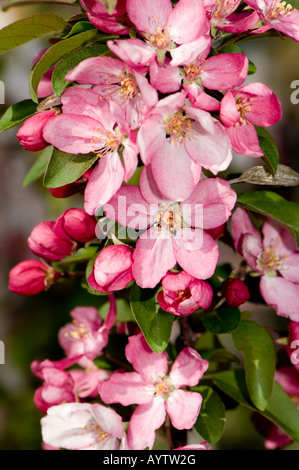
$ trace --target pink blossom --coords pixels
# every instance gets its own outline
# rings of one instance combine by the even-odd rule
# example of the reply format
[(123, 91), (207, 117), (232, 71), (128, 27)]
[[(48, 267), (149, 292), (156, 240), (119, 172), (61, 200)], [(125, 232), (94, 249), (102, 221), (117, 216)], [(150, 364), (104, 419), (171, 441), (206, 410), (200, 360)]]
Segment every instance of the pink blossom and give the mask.
[(289, 324), (289, 339), (287, 349), (287, 351), (290, 357), (290, 359), (294, 367), (298, 372), (298, 377), (299, 375), (299, 323), (295, 321), (290, 321)]
[(183, 349), (179, 354), (168, 374), (168, 361), (165, 352), (159, 354), (151, 350), (147, 344), (142, 334), (135, 336), (131, 336), (125, 351), (126, 356), (136, 372), (114, 373), (109, 379), (99, 385), (99, 392), (103, 401), (107, 403), (121, 403), (124, 407), (133, 404), (138, 404), (131, 418), (128, 431), (128, 444), (130, 449), (141, 450), (147, 447), (152, 448), (155, 440), (155, 430), (162, 426), (167, 412), (170, 417), (173, 426), (178, 429), (191, 429), (195, 423), (201, 407), (202, 399), (201, 395), (197, 393), (181, 390), (181, 387), (196, 386), (208, 367), (208, 362), (201, 359), (200, 355), (193, 349), (188, 347)]
[(149, 169), (144, 168), (141, 174), (140, 183), (140, 188), (135, 186), (123, 186), (115, 196), (104, 207), (107, 217), (135, 231), (149, 229), (139, 237), (133, 256), (133, 276), (139, 286), (145, 288), (151, 288), (156, 286), (163, 276), (178, 263), (188, 274), (198, 279), (206, 279), (213, 275), (218, 258), (218, 248), (216, 242), (206, 233), (201, 229), (212, 228), (228, 220), (236, 200), (236, 194), (231, 189), (228, 183), (218, 178), (201, 181), (195, 188), (191, 195), (181, 203), (176, 203), (161, 196)]
[(254, 126), (268, 127), (274, 124), (280, 120), (282, 115), (281, 105), (277, 96), (267, 87), (261, 83), (253, 83), (241, 87), (237, 90), (232, 90), (227, 92), (221, 102), (220, 107), (220, 116), (231, 142), (233, 149), (236, 153), (256, 157), (264, 156), (260, 148), (257, 133)]
[(158, 293), (157, 299), (159, 304), (163, 310), (179, 316), (184, 315), (189, 315), (199, 308), (207, 309), (211, 304), (213, 296), (213, 292), (211, 286), (205, 282), (197, 279), (183, 271), (177, 274), (169, 272), (162, 279), (162, 284), (163, 290)]
[(298, 9), (292, 8), (291, 4), (277, 0), (246, 0), (247, 5), (255, 9), (264, 23), (263, 27), (254, 30), (254, 33), (260, 33), (273, 28), (292, 38), (294, 40), (298, 42), (299, 40), (299, 14)]
[(294, 237), (285, 229), (277, 223), (267, 219), (262, 229), (264, 237), (263, 241), (259, 233), (254, 227), (250, 219), (248, 214), (244, 209), (238, 208), (234, 213), (232, 219), (232, 226), (235, 248), (244, 258), (252, 270), (260, 274), (260, 292), (266, 303), (275, 309), (278, 315), (288, 317), (294, 321), (299, 321), (298, 313), (299, 291), (299, 252)]
[(27, 119), (20, 128), (17, 133), (17, 138), (19, 142), (24, 148), (25, 150), (32, 151), (39, 151), (43, 149), (49, 145), (45, 140), (43, 136), (43, 132), (44, 128), (48, 121), (52, 119), (56, 114), (56, 110), (48, 110), (36, 114)]
[(97, 92), (101, 97), (114, 100), (122, 106), (125, 110), (125, 116), (131, 129), (138, 128), (143, 118), (150, 109), (155, 106), (158, 100), (157, 92), (148, 82), (144, 75), (138, 71), (128, 66), (123, 62), (117, 59), (109, 57), (97, 57), (84, 60), (65, 76), (68, 81), (75, 81), (82, 84), (87, 84), (94, 85), (93, 90)]
[(89, 21), (101, 31), (108, 33), (120, 35), (125, 35), (129, 34), (129, 30), (131, 23), (127, 15), (125, 6), (126, 0), (118, 0), (115, 8), (111, 14), (108, 13), (104, 4), (97, 0), (79, 0), (82, 7), (86, 10)]
[(213, 0), (209, 6), (209, 15), (212, 27), (216, 27), (217, 29), (230, 32), (235, 34), (245, 32), (253, 28), (257, 24), (259, 20), (259, 16), (257, 12), (247, 11), (243, 11), (239, 13), (234, 13), (239, 6), (242, 0)]
[(95, 239), (96, 219), (88, 214), (82, 209), (71, 208), (65, 211), (57, 220), (55, 226), (55, 231), (57, 235), (67, 240), (71, 239), (82, 243), (86, 243)]
[(222, 287), (222, 293), (226, 300), (228, 305), (234, 308), (238, 307), (250, 299), (250, 295), (247, 287), (245, 283), (241, 280), (237, 278), (228, 278), (223, 282)]
[(214, 120), (208, 112), (189, 106), (185, 106), (186, 92), (180, 92), (162, 99), (152, 111), (144, 120), (138, 133), (138, 141), (142, 160), (146, 166), (150, 164), (152, 173), (160, 192), (167, 198), (176, 201), (182, 201), (190, 195), (199, 181), (202, 166), (215, 174), (227, 168), (232, 158), (231, 147), (229, 140), (222, 125)]
[(67, 357), (71, 357), (81, 355), (87, 357), (90, 361), (99, 355), (108, 342), (108, 335), (115, 322), (116, 314), (116, 304), (113, 295), (109, 295), (110, 308), (106, 318), (103, 324), (101, 318), (97, 309), (93, 307), (78, 307), (71, 311), (71, 315), (73, 319), (73, 322), (66, 325), (60, 329), (58, 338), (61, 346), (64, 350)]
[(129, 17), (139, 33), (144, 38), (146, 42), (139, 39), (120, 40), (107, 42), (110, 49), (123, 60), (131, 65), (146, 65), (156, 58), (162, 63), (164, 59), (166, 52), (169, 52), (172, 58), (171, 65), (180, 65), (188, 63), (193, 59), (200, 48), (202, 37), (209, 35), (209, 23), (207, 19), (206, 14), (201, 2), (190, 0), (180, 0), (173, 9), (171, 0), (144, 0), (141, 5), (137, 5), (135, 0), (127, 0), (126, 6)]
[(99, 404), (79, 403), (69, 403), (51, 407), (48, 411), (47, 416), (43, 417), (41, 421), (43, 441), (48, 445), (59, 448), (74, 450), (117, 450), (119, 447), (119, 442), (122, 438), (124, 433), (121, 417), (113, 410)]
[[(62, 151), (77, 154), (87, 154), (92, 152), (99, 156), (99, 160), (90, 177), (85, 190), (85, 209), (88, 214), (93, 215), (97, 209), (109, 200), (122, 184), (123, 180), (128, 181), (136, 169), (138, 161), (138, 147), (136, 141), (136, 133), (128, 127), (125, 117), (124, 111), (119, 104), (112, 100), (108, 102), (92, 90), (75, 87), (65, 92), (62, 97), (63, 109), (62, 114), (52, 119), (44, 129), (44, 136), (46, 140)], [(122, 150), (123, 166), (120, 156)]]
[(88, 281), (91, 287), (100, 292), (105, 293), (123, 289), (133, 280), (132, 268), (133, 260), (133, 249), (126, 245), (110, 245), (103, 249), (98, 256), (95, 261), (91, 275), (89, 276)]
[(28, 245), (32, 252), (38, 256), (47, 260), (51, 260), (52, 261), (61, 259), (67, 256), (74, 250), (75, 246), (75, 242), (69, 239), (63, 238), (58, 235), (55, 231), (55, 222), (51, 221), (47, 222), (43, 222), (34, 227), (28, 240)]
[(57, 272), (50, 266), (40, 261), (34, 260), (27, 260), (21, 262), (11, 269), (9, 276), (9, 284), (8, 286), (9, 290), (17, 294), (26, 296), (31, 295), (35, 295), (45, 290), (59, 278), (60, 274)]

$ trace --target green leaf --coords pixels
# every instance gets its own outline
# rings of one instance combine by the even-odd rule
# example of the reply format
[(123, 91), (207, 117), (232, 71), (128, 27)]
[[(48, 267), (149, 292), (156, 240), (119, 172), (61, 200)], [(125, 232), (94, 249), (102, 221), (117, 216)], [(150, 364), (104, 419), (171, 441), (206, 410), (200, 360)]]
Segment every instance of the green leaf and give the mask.
[(99, 157), (95, 154), (79, 154), (75, 155), (62, 152), (54, 148), (53, 153), (48, 165), (44, 180), (44, 186), (48, 188), (57, 188), (73, 182), (82, 176), (93, 164)]
[(52, 265), (55, 269), (61, 272), (71, 272), (75, 269), (77, 264), (87, 264), (90, 259), (93, 258), (98, 248), (94, 246), (90, 246), (85, 248), (81, 248), (73, 255), (68, 256), (58, 261), (53, 262)]
[(47, 146), (41, 153), (25, 177), (23, 183), (23, 188), (27, 187), (30, 184), (37, 179), (44, 175), (45, 172), (49, 162), (49, 160), (51, 156), (53, 151), (53, 147), (51, 146)]
[(247, 320), (242, 320), (237, 330), (232, 333), (235, 347), (243, 352), (247, 386), (251, 400), (258, 409), (263, 411), (266, 407), (272, 392), (275, 370), (275, 353), (274, 344), (271, 336), (264, 327), (254, 322)]
[(268, 217), (278, 222), (293, 234), (299, 248), (299, 204), (294, 202), (290, 202), (286, 200), (281, 196), (275, 193), (268, 191), (261, 191), (257, 192), (252, 192), (241, 195), (238, 199), (238, 204), (248, 210), (256, 212)]
[(203, 400), (197, 420), (194, 426), (197, 431), (203, 439), (208, 440), (210, 444), (215, 444), (222, 436), (226, 419), (225, 416), (225, 408), (219, 396), (212, 388), (205, 386), (192, 387), (192, 391), (195, 391), (201, 394)]
[(67, 25), (66, 21), (61, 17), (51, 13), (43, 13), (41, 14), (37, 14), (17, 21), (5, 27), (0, 30), (0, 54), (35, 39), (54, 32), (62, 31)]
[(174, 316), (168, 312), (164, 312), (159, 306), (156, 297), (157, 289), (142, 289), (135, 284), (132, 289), (131, 296), (131, 306), (134, 317), (144, 335), (147, 342), (153, 351), (160, 353), (164, 351), (168, 344), (170, 337)]
[(32, 102), (31, 100), (25, 100), (15, 104), (8, 108), (1, 118), (0, 121), (0, 132), (2, 132), (13, 127), (22, 123), (28, 118), (35, 114), (37, 108), (37, 104)]
[[(130, 306), (130, 305), (127, 300), (126, 300), (122, 298), (116, 298), (116, 311), (117, 309), (116, 323), (119, 323), (134, 322), (134, 320)], [(100, 315), (103, 320), (105, 319), (108, 313), (109, 307), (109, 302), (107, 301), (100, 307), (99, 312)]]
[(89, 21), (79, 21), (72, 27), (71, 31), (69, 31), (67, 35), (63, 36), (63, 39), (66, 39), (70, 37), (88, 30), (96, 29), (95, 28)]
[[(278, 426), (284, 431), (293, 439), (299, 443), (299, 411), (288, 395), (286, 394), (278, 383), (274, 382), (272, 394), (265, 410), (258, 412)], [(238, 402), (254, 411), (257, 411), (250, 399), (246, 384), (245, 375), (244, 370), (230, 370), (232, 371), (218, 372), (213, 375), (213, 382), (224, 392), (229, 396)]]
[(109, 54), (110, 50), (104, 45), (99, 45), (95, 44), (95, 45), (77, 49), (69, 54), (57, 63), (57, 64), (52, 75), (52, 86), (54, 93), (59, 97), (69, 82), (64, 78), (70, 70), (71, 70), (84, 60), (91, 57), (103, 56)]
[[(240, 53), (244, 54), (244, 52), (240, 47), (235, 44), (231, 44), (221, 49), (221, 53)], [(249, 60), (248, 67), (248, 75), (251, 75), (255, 73), (257, 69), (254, 63)]]
[(117, 0), (95, 0), (105, 5), (106, 8), (108, 13), (111, 14), (115, 8), (117, 3)]
[(240, 312), (238, 308), (231, 308), (226, 303), (214, 311), (210, 313), (201, 316), (201, 320), (205, 328), (209, 331), (215, 334), (222, 334), (230, 332), (236, 329), (240, 322)]
[(93, 39), (97, 34), (97, 29), (92, 29), (81, 33), (59, 42), (49, 48), (32, 69), (29, 79), (30, 94), (33, 101), (38, 102), (37, 93), (37, 89), (40, 81), (44, 74), (54, 65), (67, 54), (76, 49), (82, 46)]
[(263, 127), (255, 126), (257, 132), (259, 143), (261, 149), (264, 154), (265, 160), (272, 172), (274, 176), (275, 176), (280, 159), (279, 154), (276, 143), (270, 134)]

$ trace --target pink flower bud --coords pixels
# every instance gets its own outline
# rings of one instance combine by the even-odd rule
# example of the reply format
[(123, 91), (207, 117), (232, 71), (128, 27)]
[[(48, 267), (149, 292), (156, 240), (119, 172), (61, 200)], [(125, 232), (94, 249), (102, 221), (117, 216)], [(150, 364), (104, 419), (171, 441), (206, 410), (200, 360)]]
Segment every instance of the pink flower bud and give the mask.
[(9, 278), (9, 290), (15, 293), (28, 296), (31, 295), (35, 295), (41, 292), (55, 282), (59, 275), (53, 268), (37, 260), (27, 260), (18, 264), (10, 271)]
[(38, 151), (44, 149), (48, 144), (43, 137), (43, 130), (45, 126), (50, 119), (56, 115), (56, 110), (48, 110), (36, 114), (27, 119), (24, 123), (19, 130), (17, 134), (17, 138), (20, 143), (26, 150), (31, 151)]
[(69, 239), (67, 240), (63, 238), (56, 234), (55, 229), (55, 222), (42, 222), (35, 227), (32, 231), (30, 236), (28, 239), (28, 245), (32, 252), (38, 256), (45, 259), (53, 261), (61, 259), (70, 254), (74, 250), (75, 243)]
[(82, 209), (73, 208), (66, 211), (57, 219), (55, 227), (55, 231), (57, 235), (68, 240), (71, 239), (80, 242), (85, 243), (90, 241), (96, 238), (95, 232), (96, 224), (96, 219), (88, 214)]
[(170, 272), (167, 273), (162, 280), (163, 291), (159, 292), (157, 298), (158, 302), (162, 309), (168, 312), (179, 316), (192, 314), (197, 309), (201, 307), (207, 309), (211, 304), (213, 296), (213, 292), (211, 286), (206, 282), (197, 279), (183, 271), (177, 274)]
[(110, 245), (102, 250), (96, 260), (91, 274), (88, 279), (88, 281), (91, 287), (100, 292), (106, 293), (125, 288), (133, 279), (132, 268), (133, 259), (132, 258), (133, 251), (128, 245)]
[(228, 278), (223, 282), (222, 287), (222, 292), (227, 301), (228, 305), (234, 308), (238, 307), (244, 303), (249, 300), (250, 296), (248, 289), (244, 282), (237, 278)]
[(92, 169), (88, 169), (80, 178), (74, 182), (60, 187), (54, 188), (49, 188), (50, 192), (53, 197), (60, 198), (66, 198), (71, 196), (79, 192), (84, 192), (84, 190), (91, 174), (92, 173)]

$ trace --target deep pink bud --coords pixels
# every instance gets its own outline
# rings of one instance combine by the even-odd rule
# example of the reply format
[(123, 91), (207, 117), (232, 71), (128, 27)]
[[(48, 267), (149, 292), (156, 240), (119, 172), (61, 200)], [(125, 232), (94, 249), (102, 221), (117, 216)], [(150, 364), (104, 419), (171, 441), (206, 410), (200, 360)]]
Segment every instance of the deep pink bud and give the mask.
[(59, 273), (57, 272), (51, 267), (37, 260), (26, 260), (16, 265), (9, 273), (9, 290), (15, 293), (26, 296), (38, 294), (50, 286), (59, 277)]
[(228, 278), (223, 282), (222, 287), (222, 292), (227, 301), (228, 305), (234, 308), (238, 307), (244, 303), (249, 300), (250, 296), (248, 289), (244, 282), (237, 278)]
[(183, 271), (177, 274), (169, 272), (163, 277), (162, 282), (163, 291), (159, 292), (157, 298), (159, 304), (163, 310), (179, 316), (191, 314), (200, 307), (206, 309), (211, 305), (213, 294), (211, 286), (206, 282), (195, 278), (187, 273)]
[(36, 114), (27, 119), (24, 123), (19, 130), (17, 134), (17, 138), (20, 143), (26, 150), (31, 151), (38, 151), (43, 149), (49, 145), (43, 138), (43, 130), (45, 126), (50, 119), (56, 115), (56, 110), (48, 110)]
[(89, 169), (79, 179), (74, 182), (60, 187), (54, 188), (49, 188), (50, 192), (53, 197), (60, 198), (66, 198), (71, 196), (79, 192), (84, 192), (87, 183), (92, 172), (92, 169)]
[(38, 256), (45, 259), (53, 261), (61, 259), (68, 255), (74, 250), (75, 244), (72, 240), (69, 239), (67, 240), (59, 236), (55, 231), (55, 222), (42, 222), (35, 227), (32, 231), (30, 236), (28, 239), (28, 245), (32, 252)]
[(221, 225), (211, 229), (207, 229), (206, 232), (215, 240), (220, 238), (224, 233), (226, 226), (226, 224), (223, 224)]
[(96, 260), (91, 274), (88, 279), (88, 281), (91, 287), (100, 292), (106, 293), (125, 288), (133, 279), (132, 268), (133, 258), (132, 260), (133, 249), (126, 245), (110, 245), (102, 250)]
[(96, 224), (96, 218), (88, 214), (82, 209), (73, 208), (66, 211), (57, 219), (55, 227), (55, 231), (57, 235), (68, 240), (69, 239), (84, 243), (88, 242), (96, 238), (95, 232)]

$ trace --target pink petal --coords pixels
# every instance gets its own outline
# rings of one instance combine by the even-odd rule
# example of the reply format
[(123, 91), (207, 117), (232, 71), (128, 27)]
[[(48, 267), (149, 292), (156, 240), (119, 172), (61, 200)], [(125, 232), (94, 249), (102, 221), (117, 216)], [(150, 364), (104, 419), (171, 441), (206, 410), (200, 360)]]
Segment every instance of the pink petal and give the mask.
[(150, 67), (150, 81), (153, 86), (159, 91), (163, 93), (172, 93), (178, 91), (181, 87), (182, 76), (181, 76), (179, 67), (175, 66), (171, 66), (165, 58), (164, 64), (159, 64), (157, 60), (151, 62)]
[(134, 278), (139, 286), (143, 288), (154, 288), (165, 274), (166, 274), (168, 270), (172, 269), (176, 263), (173, 248), (173, 241), (170, 232), (163, 231), (159, 233), (159, 228), (153, 227), (139, 237), (133, 256), (134, 261), (132, 269)]
[[(223, 224), (227, 221), (236, 202), (236, 194), (230, 187), (229, 183), (219, 178), (211, 178), (199, 182), (190, 196), (186, 199), (185, 199), (183, 204), (190, 204), (191, 206), (190, 217), (184, 215), (184, 219), (189, 225), (207, 229), (213, 228)], [(201, 211), (203, 215), (202, 225), (195, 224), (195, 221), (200, 221)], [(196, 213), (197, 207), (200, 213)]]
[(97, 165), (93, 170), (86, 187), (84, 195), (85, 197), (85, 203), (84, 208), (87, 213), (91, 215), (95, 214), (98, 209), (110, 200), (120, 187), (124, 178), (124, 169), (118, 154), (116, 150), (113, 154), (107, 154), (100, 159)]
[(156, 56), (156, 52), (153, 46), (147, 44), (143, 41), (139, 39), (128, 39), (122, 40), (107, 41), (107, 44), (111, 51), (128, 65), (134, 68), (147, 66)]
[(242, 239), (241, 248), (241, 253), (247, 263), (253, 270), (258, 272), (262, 272), (262, 270), (257, 263), (258, 258), (261, 253), (263, 249), (261, 244), (260, 239), (250, 234), (245, 234)]
[(100, 383), (98, 390), (102, 400), (108, 404), (115, 403), (119, 403), (124, 406), (128, 406), (132, 404), (145, 404), (152, 400), (152, 398), (146, 390), (146, 384), (140, 375), (135, 372), (122, 373), (114, 372), (109, 379)]
[(298, 250), (295, 239), (285, 228), (276, 222), (268, 218), (264, 223), (262, 231), (264, 236), (263, 239), (263, 247), (273, 247), (276, 253), (282, 256), (289, 256), (294, 252)]
[(210, 97), (207, 93), (205, 93), (203, 89), (195, 83), (190, 84), (183, 84), (183, 89), (187, 92), (189, 100), (194, 107), (207, 111), (217, 111), (220, 109), (220, 105), (218, 101), (214, 98)]
[(200, 76), (203, 84), (206, 87), (213, 90), (224, 90), (233, 88), (242, 84), (247, 77), (248, 67), (248, 58), (243, 54), (237, 54), (224, 53), (208, 58), (204, 65), (203, 71)]
[(135, 71), (134, 74), (136, 81), (142, 97), (143, 103), (145, 107), (147, 112), (150, 110), (157, 104), (158, 100), (158, 94), (155, 88), (150, 84), (145, 76)]
[(155, 397), (150, 403), (143, 405), (139, 405), (134, 412), (131, 418), (128, 431), (128, 440), (129, 448), (133, 450), (144, 450), (147, 448), (152, 449), (155, 439), (155, 431), (162, 426), (165, 420), (166, 413), (165, 408), (164, 399), (160, 397)]
[(261, 246), (262, 246), (262, 242), (261, 237), (259, 233), (252, 223), (248, 213), (245, 209), (238, 207), (234, 212), (232, 218), (232, 229), (234, 241), (234, 246), (237, 252), (241, 253), (241, 249), (243, 236), (247, 233), (252, 235), (258, 239)]
[(150, 164), (151, 158), (155, 153), (164, 143), (166, 139), (165, 131), (161, 125), (161, 118), (160, 114), (154, 114), (144, 119), (138, 132), (137, 140), (140, 149), (140, 153), (143, 163), (146, 165)]
[(170, 50), (170, 52), (172, 59), (170, 63), (172, 66), (187, 65), (193, 62), (197, 59), (198, 55), (202, 53), (206, 53), (207, 48), (209, 49), (211, 45), (211, 40), (209, 35), (203, 35), (191, 42), (183, 44), (176, 48)]
[(152, 33), (156, 32), (155, 24), (162, 26), (166, 23), (169, 16), (172, 10), (172, 4), (170, 0), (142, 0), (142, 3), (136, 2), (136, 0), (127, 0), (126, 4), (126, 8), (131, 21), (136, 25), (138, 31), (149, 33), (152, 32)]
[(232, 126), (227, 128), (226, 131), (230, 139), (232, 146), (233, 150), (237, 153), (241, 155), (248, 155), (254, 157), (261, 157), (265, 154), (261, 150), (259, 144), (258, 138), (256, 130), (253, 125), (248, 125), (244, 124), (246, 125)]
[(201, 406), (202, 402), (202, 398), (199, 393), (183, 391), (184, 390), (175, 390), (168, 399), (166, 403), (166, 410), (170, 417), (172, 425), (177, 429), (191, 429), (194, 425), (197, 419)]
[(149, 166), (144, 167), (141, 173), (140, 178), (140, 190), (144, 198), (149, 204), (153, 205), (155, 204), (159, 206), (164, 202), (173, 202), (167, 199), (159, 190), (157, 185), (154, 179), (150, 164)]
[(148, 345), (143, 335), (139, 333), (139, 335), (130, 336), (128, 344), (125, 349), (125, 353), (128, 360), (132, 364), (134, 368), (140, 375), (145, 383), (152, 384), (158, 379), (165, 376), (168, 370), (168, 364), (167, 357), (165, 352), (159, 353), (154, 352)]
[(297, 370), (290, 366), (286, 366), (280, 368), (276, 370), (275, 375), (275, 379), (282, 387), (285, 392), (289, 395), (295, 397), (299, 397), (299, 375)]
[(266, 127), (274, 124), (280, 120), (282, 116), (281, 104), (277, 96), (268, 87), (261, 83), (252, 83), (239, 88), (238, 95), (241, 94), (242, 97), (244, 93), (253, 99), (251, 106), (251, 111), (246, 112), (246, 117), (248, 121), (255, 125), (262, 126)]
[(111, 79), (110, 74), (114, 77), (118, 75), (119, 77), (128, 67), (122, 62), (114, 58), (108, 57), (92, 57), (84, 60), (66, 75), (65, 79), (69, 81), (76, 81), (83, 84), (98, 85), (107, 84), (107, 80)]
[[(198, 279), (206, 279), (212, 276), (215, 270), (218, 258), (218, 247), (214, 240), (205, 232), (198, 230), (184, 229), (182, 238), (178, 240), (174, 240), (173, 250), (174, 252), (175, 258), (181, 267), (188, 273)], [(202, 240), (202, 247), (198, 248), (201, 242)], [(200, 234), (197, 232), (203, 232)]]
[(294, 321), (299, 321), (298, 305), (299, 303), (299, 291), (298, 284), (295, 284), (281, 277), (276, 277), (262, 276), (260, 283), (260, 291), (262, 296), (267, 304), (275, 309), (277, 314), (281, 316), (288, 317)]
[(203, 35), (208, 29), (208, 23), (205, 11), (201, 3), (196, 0), (180, 0), (173, 9), (169, 16), (167, 24), (170, 31), (171, 39), (178, 44), (184, 44), (193, 41), (199, 37), (199, 35)]
[(177, 387), (192, 386), (196, 386), (209, 366), (208, 361), (202, 359), (200, 355), (193, 348), (187, 347), (180, 352), (175, 361), (172, 367), (169, 375), (171, 380), (171, 383)]
[(225, 126), (232, 126), (237, 123), (238, 123), (240, 118), (240, 114), (236, 106), (236, 104), (235, 95), (230, 91), (228, 91), (223, 98), (220, 104), (220, 114), (221, 120)]

